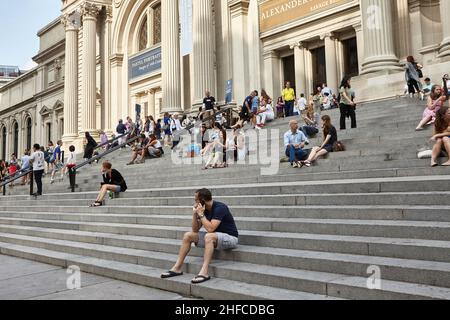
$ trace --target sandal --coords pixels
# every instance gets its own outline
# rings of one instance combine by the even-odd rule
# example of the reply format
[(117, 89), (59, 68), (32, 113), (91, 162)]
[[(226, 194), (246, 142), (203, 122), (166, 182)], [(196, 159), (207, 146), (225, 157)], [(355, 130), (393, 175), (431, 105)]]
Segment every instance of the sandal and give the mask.
[(182, 276), (183, 274), (183, 272), (178, 273), (171, 270), (168, 271), (168, 272), (161, 274), (161, 278), (163, 279), (174, 278), (172, 277)]
[(311, 165), (311, 162), (307, 161), (303, 161), (302, 164), (307, 167), (311, 167), (312, 163)]
[(439, 166), (439, 164), (438, 163), (434, 163), (430, 165), (432, 166), (430, 167), (434, 168)]
[(198, 275), (190, 282), (193, 284), (200, 284), (205, 282), (211, 280), (211, 277), (209, 276)]
[(100, 207), (104, 205), (102, 204), (104, 203), (100, 202), (97, 201), (93, 203), (89, 206), (92, 207)]

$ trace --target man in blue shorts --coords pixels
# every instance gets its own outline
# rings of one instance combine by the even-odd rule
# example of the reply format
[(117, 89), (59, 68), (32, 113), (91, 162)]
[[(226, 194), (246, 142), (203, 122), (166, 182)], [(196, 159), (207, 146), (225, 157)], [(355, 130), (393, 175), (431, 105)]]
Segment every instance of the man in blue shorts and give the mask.
[(207, 189), (200, 189), (195, 194), (195, 203), (193, 208), (192, 227), (192, 232), (188, 232), (184, 235), (177, 262), (172, 269), (167, 272), (162, 274), (160, 278), (170, 278), (183, 275), (181, 270), (187, 255), (190, 251), (193, 242), (197, 247), (205, 249), (203, 265), (199, 273), (191, 282), (194, 284), (199, 284), (212, 279), (207, 272), (215, 250), (228, 250), (237, 248), (239, 234), (233, 217), (228, 207), (224, 204), (213, 200), (211, 192)]

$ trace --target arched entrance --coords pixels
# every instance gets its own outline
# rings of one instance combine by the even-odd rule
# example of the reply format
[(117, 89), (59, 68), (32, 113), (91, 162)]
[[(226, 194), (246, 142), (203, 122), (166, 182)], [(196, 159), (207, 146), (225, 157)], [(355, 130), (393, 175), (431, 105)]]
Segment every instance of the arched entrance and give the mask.
[(26, 119), (26, 149), (30, 150), (31, 149), (32, 141), (32, 121), (30, 117)]
[(17, 155), (15, 156), (19, 156), (18, 152), (19, 150), (19, 126), (17, 122), (15, 122), (13, 126), (13, 152)]
[(2, 159), (5, 160), (6, 158), (6, 152), (7, 136), (7, 131), (6, 127), (3, 127), (2, 132), (2, 151), (1, 149), (2, 155)]

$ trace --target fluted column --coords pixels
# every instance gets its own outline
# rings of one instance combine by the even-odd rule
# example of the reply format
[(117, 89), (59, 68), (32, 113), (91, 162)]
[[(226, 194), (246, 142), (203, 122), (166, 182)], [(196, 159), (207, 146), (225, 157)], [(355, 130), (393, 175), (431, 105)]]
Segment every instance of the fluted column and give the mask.
[(291, 49), (294, 49), (295, 71), (295, 79), (297, 95), (299, 98), (301, 93), (306, 94), (306, 78), (305, 55), (305, 49), (302, 42), (296, 42), (295, 44), (291, 45)]
[(362, 67), (362, 73), (365, 74), (376, 72), (383, 72), (402, 71), (398, 58), (395, 53), (393, 33), (392, 10), (392, 1), (380, 0), (361, 0), (361, 8), (365, 49), (364, 47), (365, 57)]
[(103, 75), (102, 96), (102, 100), (104, 129), (107, 134), (110, 135), (113, 133), (113, 125), (116, 123), (117, 119), (112, 119), (111, 104), (111, 87), (112, 83), (111, 78), (111, 65), (110, 61), (111, 51), (111, 38), (112, 34), (111, 30), (112, 22), (112, 7), (106, 7), (106, 15), (104, 23), (103, 40), (103, 50), (102, 61)]
[(440, 0), (440, 4), (441, 22), (442, 28), (443, 40), (440, 46), (439, 57), (446, 57), (450, 56), (450, 16), (449, 18), (450, 12), (450, 1), (448, 0)]
[(409, 5), (408, 0), (396, 0), (396, 9), (398, 21), (398, 34), (397, 41), (399, 56), (400, 60), (406, 60), (406, 57), (412, 54), (411, 51), (411, 31), (410, 24)]
[(211, 0), (197, 0), (193, 2), (193, 41), (194, 77), (194, 104), (201, 104), (206, 90), (210, 91), (214, 95), (216, 94), (215, 89), (216, 91), (215, 75), (214, 71), (215, 57), (214, 27)]
[(96, 26), (97, 18), (100, 8), (94, 4), (88, 3), (84, 3), (82, 7), (83, 23), (83, 62), (82, 77), (83, 81), (82, 90), (82, 104), (83, 108), (82, 117), (82, 130), (91, 132), (91, 133), (97, 130), (96, 125), (96, 65), (96, 34), (97, 30)]
[(179, 25), (178, 0), (161, 1), (162, 19), (162, 76), (163, 98), (163, 104), (161, 112), (183, 112), (181, 105), (181, 87), (180, 54)]
[(151, 90), (148, 90), (148, 103), (149, 109), (148, 113), (154, 117), (156, 117), (155, 106), (155, 92), (152, 88)]
[(337, 61), (336, 40), (332, 33), (328, 33), (321, 36), (321, 38), (325, 43), (326, 67), (326, 76), (327, 86), (332, 89), (335, 94), (337, 92), (338, 82), (337, 69), (338, 65)]
[(361, 23), (356, 23), (358, 24), (353, 25), (354, 30), (355, 30), (357, 42), (357, 50), (358, 60), (359, 72), (361, 75), (362, 71), (362, 64), (364, 60), (364, 38)]
[(64, 101), (64, 133), (63, 138), (64, 142), (71, 143), (78, 135), (78, 29), (70, 19), (69, 15), (64, 15), (61, 21), (65, 27), (65, 35), (66, 39), (65, 46), (65, 68)]

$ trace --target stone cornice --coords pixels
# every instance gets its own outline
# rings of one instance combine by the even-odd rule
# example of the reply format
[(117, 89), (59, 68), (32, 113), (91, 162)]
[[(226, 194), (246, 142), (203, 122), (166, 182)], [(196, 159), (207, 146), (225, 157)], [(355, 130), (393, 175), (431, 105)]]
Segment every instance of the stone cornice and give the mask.
[(49, 48), (39, 53), (31, 59), (34, 61), (39, 64), (40, 63), (47, 58), (62, 52), (64, 52), (65, 48), (65, 39), (60, 41), (56, 44)]

